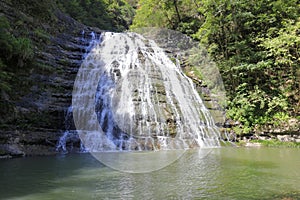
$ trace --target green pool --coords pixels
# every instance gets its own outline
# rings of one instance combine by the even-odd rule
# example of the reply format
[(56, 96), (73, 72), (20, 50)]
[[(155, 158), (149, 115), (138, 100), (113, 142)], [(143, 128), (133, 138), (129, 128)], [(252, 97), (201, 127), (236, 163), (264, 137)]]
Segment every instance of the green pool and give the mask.
[[(111, 169), (100, 163), (89, 154), (77, 154), (61, 156), (20, 158), (7, 160), (0, 160), (0, 199), (26, 199), (30, 200), (65, 199), (159, 199), (282, 199), (288, 200), (300, 198), (300, 149), (284, 148), (219, 148), (217, 149), (195, 150), (187, 151), (182, 157), (170, 165), (160, 170), (148, 173), (133, 174), (121, 172)], [(154, 163), (160, 160), (153, 160)]]

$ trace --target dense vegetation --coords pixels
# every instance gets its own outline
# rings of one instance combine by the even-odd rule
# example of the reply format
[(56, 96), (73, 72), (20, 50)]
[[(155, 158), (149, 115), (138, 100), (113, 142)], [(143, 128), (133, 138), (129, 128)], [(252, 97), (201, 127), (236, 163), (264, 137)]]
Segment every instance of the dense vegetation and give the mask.
[[(180, 31), (189, 35), (206, 47), (209, 53), (217, 64), (222, 74), (228, 98), (227, 117), (242, 123), (234, 130), (238, 133), (245, 133), (270, 128), (274, 129), (287, 125), (289, 120), (300, 116), (300, 79), (300, 60), (299, 56), (300, 50), (300, 3), (296, 0), (285, 1), (277, 0), (272, 1), (264, 0), (253, 1), (221, 0), (208, 1), (204, 0), (140, 0), (138, 6), (137, 13), (132, 24), (132, 28), (147, 26), (165, 27)], [(297, 123), (291, 126), (300, 126)]]
[[(1, 54), (0, 59), (0, 90), (8, 92), (12, 89), (12, 83), (15, 83), (17, 79), (16, 74), (22, 73), (32, 62), (34, 57), (31, 40), (25, 37), (16, 37), (12, 34), (10, 32), (11, 27), (8, 21), (5, 17), (0, 17), (0, 50)], [(15, 81), (10, 81), (13, 79)]]
[(58, 0), (58, 4), (62, 10), (69, 14), (74, 18), (79, 21), (86, 25), (94, 27), (98, 27), (102, 29), (114, 31), (123, 31), (128, 29), (134, 15), (134, 9), (126, 1), (122, 0)]

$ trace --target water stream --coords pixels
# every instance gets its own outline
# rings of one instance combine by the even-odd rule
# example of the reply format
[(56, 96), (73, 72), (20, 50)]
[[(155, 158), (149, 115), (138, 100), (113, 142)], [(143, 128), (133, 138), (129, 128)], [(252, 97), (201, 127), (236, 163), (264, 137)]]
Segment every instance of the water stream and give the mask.
[(74, 120), (79, 135), (85, 146), (90, 152), (130, 150), (160, 150), (183, 149), (198, 147), (218, 147), (220, 136), (219, 132), (208, 110), (204, 105), (192, 82), (181, 70), (180, 66), (174, 62), (165, 54), (164, 50), (157, 46), (152, 40), (148, 40), (135, 33), (113, 33), (107, 32), (102, 34), (100, 42), (94, 45), (90, 52), (85, 58), (77, 76), (74, 86), (72, 103)]

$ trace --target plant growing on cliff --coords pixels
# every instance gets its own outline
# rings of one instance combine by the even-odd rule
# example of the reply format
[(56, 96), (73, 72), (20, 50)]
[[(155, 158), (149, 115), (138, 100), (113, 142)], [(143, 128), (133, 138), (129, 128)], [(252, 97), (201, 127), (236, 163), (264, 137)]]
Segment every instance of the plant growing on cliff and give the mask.
[(14, 76), (18, 71), (22, 71), (22, 69), (32, 62), (34, 55), (30, 39), (21, 37), (17, 38), (12, 34), (10, 33), (11, 29), (10, 25), (7, 19), (3, 15), (0, 19), (0, 50), (1, 54), (0, 59), (0, 78), (1, 82), (0, 86), (0, 90), (9, 91), (11, 87), (12, 83), (11, 81)]
[(74, 0), (60, 0), (57, 1), (60, 8), (67, 13), (72, 17), (84, 24), (89, 26), (96, 27), (103, 29), (115, 31), (123, 31), (128, 29), (134, 15), (134, 9), (124, 0), (90, 0), (86, 1)]

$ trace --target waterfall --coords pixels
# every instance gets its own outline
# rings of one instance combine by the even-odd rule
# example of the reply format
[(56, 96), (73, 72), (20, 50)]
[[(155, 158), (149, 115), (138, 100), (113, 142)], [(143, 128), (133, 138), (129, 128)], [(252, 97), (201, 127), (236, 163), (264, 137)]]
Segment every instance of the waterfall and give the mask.
[[(78, 134), (74, 127), (72, 127), (73, 123), (73, 109), (71, 104), (65, 111), (64, 126), (64, 130), (58, 141), (56, 145), (56, 151), (64, 154), (70, 152), (70, 151), (81, 152), (85, 152), (87, 151), (80, 139)], [(86, 34), (84, 30), (81, 33), (81, 37), (80, 42), (81, 42), (83, 46), (82, 50), (83, 50), (82, 54), (83, 52), (82, 60), (86, 59), (85, 58), (95, 45), (99, 43), (101, 41), (101, 37), (100, 33), (99, 36), (95, 33), (93, 32), (89, 33), (87, 39), (85, 36)]]
[(219, 147), (220, 134), (209, 111), (204, 105), (192, 82), (182, 71), (178, 63), (172, 61), (155, 42), (135, 33), (115, 33), (105, 32), (101, 37), (86, 56), (79, 71), (74, 85), (72, 101), (74, 121), (80, 137), (88, 151), (95, 152), (99, 151), (142, 150), (155, 150), (184, 149), (196, 147)]
[(66, 109), (65, 114), (65, 119), (64, 121), (65, 129), (63, 133), (59, 139), (56, 146), (56, 151), (61, 153), (64, 154), (71, 152), (86, 152), (85, 148), (79, 137), (79, 136), (76, 130), (72, 127), (73, 123), (72, 108), (72, 106), (70, 106)]

